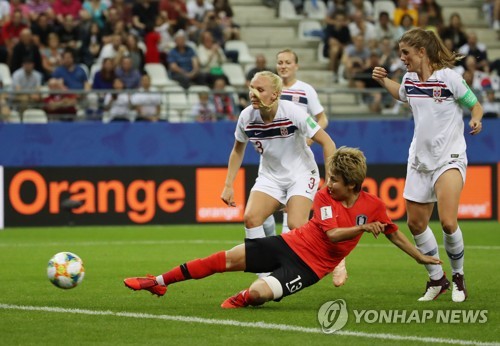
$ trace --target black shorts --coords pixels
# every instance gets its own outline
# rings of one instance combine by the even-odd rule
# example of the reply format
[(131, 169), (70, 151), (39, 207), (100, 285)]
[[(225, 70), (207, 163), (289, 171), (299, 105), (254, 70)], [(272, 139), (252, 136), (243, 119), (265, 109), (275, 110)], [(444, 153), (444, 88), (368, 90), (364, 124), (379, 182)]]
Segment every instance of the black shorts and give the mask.
[(279, 281), (283, 290), (283, 297), (290, 295), (304, 288), (312, 285), (319, 281), (319, 279), (312, 269), (294, 252), (280, 236), (273, 236), (271, 237), (252, 239), (245, 239), (246, 263), (246, 272), (259, 273), (271, 272), (271, 275)]

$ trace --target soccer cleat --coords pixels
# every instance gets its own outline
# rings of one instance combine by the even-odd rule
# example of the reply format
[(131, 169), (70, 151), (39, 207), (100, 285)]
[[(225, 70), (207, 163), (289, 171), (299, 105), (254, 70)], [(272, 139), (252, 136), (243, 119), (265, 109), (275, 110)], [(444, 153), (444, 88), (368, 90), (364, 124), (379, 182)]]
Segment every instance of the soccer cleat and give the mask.
[(248, 289), (241, 291), (233, 296), (230, 297), (225, 300), (221, 305), (222, 308), (227, 309), (240, 308), (247, 307), (249, 304), (245, 298), (245, 297), (248, 293)]
[(345, 257), (335, 268), (332, 273), (332, 277), (334, 286), (337, 287), (344, 285), (348, 277), (345, 264)]
[(466, 300), (467, 296), (467, 292), (465, 283), (464, 276), (465, 275), (457, 273), (452, 276), (452, 301), (455, 302), (462, 302)]
[(426, 290), (424, 294), (421, 298), (418, 299), (418, 301), (431, 301), (437, 299), (438, 296), (443, 293), (449, 288), (450, 284), (449, 280), (446, 277), (444, 273), (442, 277), (442, 278), (438, 280), (431, 280), (427, 282), (426, 286)]
[(165, 286), (159, 285), (156, 280), (156, 277), (148, 274), (146, 277), (138, 277), (128, 278), (124, 280), (125, 286), (133, 290), (146, 290), (159, 297), (164, 296), (168, 288)]

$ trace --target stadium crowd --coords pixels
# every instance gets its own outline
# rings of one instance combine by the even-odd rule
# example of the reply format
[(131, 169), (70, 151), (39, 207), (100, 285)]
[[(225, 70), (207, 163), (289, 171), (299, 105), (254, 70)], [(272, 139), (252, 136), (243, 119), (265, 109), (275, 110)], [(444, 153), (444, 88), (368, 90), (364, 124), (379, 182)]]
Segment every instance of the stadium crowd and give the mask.
[[(49, 120), (71, 121), (77, 118), (111, 121), (158, 121), (163, 107), (171, 110), (180, 97), (188, 101), (189, 109), (182, 109), (184, 120), (199, 121), (235, 120), (247, 101), (242, 91), (246, 83), (234, 84), (222, 67), (231, 63), (243, 64), (237, 50), (226, 47), (226, 42), (240, 40), (240, 26), (233, 21), (234, 12), (229, 0), (0, 0), (0, 69), (3, 87), (0, 97), (0, 114), (3, 122), (17, 114), (21, 119), (26, 110), (43, 109)], [(347, 86), (363, 92), (363, 100), (374, 114), (386, 109), (397, 114), (403, 106), (384, 94), (370, 77), (373, 66), (385, 66), (395, 80), (403, 75), (405, 68), (398, 56), (397, 41), (405, 31), (415, 26), (436, 30), (450, 48), (466, 56), (456, 68), (484, 103), (486, 116), (498, 116), (499, 105), (494, 91), (500, 91), (500, 60), (489, 61), (486, 46), (478, 40), (476, 33), (464, 26), (459, 13), (453, 13), (446, 22), (438, 0), (399, 0), (395, 1), (329, 0), (324, 2), (326, 13), (321, 32), (314, 33), (321, 36), (324, 45), (323, 56), (328, 59), (333, 83), (344, 81)], [(492, 28), (500, 31), (500, 0), (485, 1), (484, 10)], [(255, 63), (245, 66), (247, 82), (258, 70), (267, 69), (264, 55), (255, 56)], [(169, 88), (158, 88), (152, 82), (159, 67), (169, 78)], [(291, 0), (299, 13), (304, 10), (304, 1)], [(376, 11), (378, 1), (393, 5)], [(263, 1), (266, 5), (277, 6), (276, 1)], [(170, 98), (160, 91), (171, 92)], [(323, 1), (315, 0), (316, 6)]]

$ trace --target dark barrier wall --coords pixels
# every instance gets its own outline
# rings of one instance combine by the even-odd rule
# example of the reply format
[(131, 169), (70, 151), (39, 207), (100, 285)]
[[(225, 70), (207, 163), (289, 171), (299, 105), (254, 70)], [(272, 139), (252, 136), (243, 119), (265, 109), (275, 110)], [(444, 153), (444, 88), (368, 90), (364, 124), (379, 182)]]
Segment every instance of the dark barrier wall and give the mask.
[[(179, 124), (163, 123), (116, 123), (106, 124), (86, 122), (87, 123), (52, 123), (40, 125), (18, 124), (0, 124), (0, 165), (6, 167), (93, 166), (147, 166), (158, 165), (162, 166), (179, 165), (208, 166), (223, 166), (227, 164), (228, 157), (234, 142), (235, 122), (205, 123), (183, 123)], [(364, 151), (370, 164), (400, 164), (406, 162), (413, 131), (413, 120), (374, 121), (331, 121), (328, 131), (338, 146), (345, 145), (358, 147)], [(469, 163), (500, 163), (500, 119), (484, 119), (483, 133), (478, 136), (467, 135)], [(253, 149), (247, 149), (244, 164), (258, 164), (259, 157)], [(315, 145), (313, 149), (319, 162), (324, 161), (319, 146)]]

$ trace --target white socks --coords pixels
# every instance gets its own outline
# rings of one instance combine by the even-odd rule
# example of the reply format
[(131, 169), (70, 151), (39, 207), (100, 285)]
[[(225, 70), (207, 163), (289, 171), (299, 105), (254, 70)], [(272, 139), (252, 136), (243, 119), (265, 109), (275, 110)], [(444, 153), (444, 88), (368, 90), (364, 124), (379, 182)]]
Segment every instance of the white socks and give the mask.
[(250, 239), (263, 238), (266, 236), (264, 230), (263, 225), (252, 228), (247, 228), (245, 227), (246, 238)]
[(160, 275), (156, 277), (156, 280), (159, 285), (164, 286), (165, 286), (165, 281), (164, 283), (163, 275)]
[(283, 215), (283, 219), (282, 230), (281, 234), (284, 234), (289, 232), (291, 230), (288, 228), (287, 219), (287, 213), (284, 212)]
[(464, 245), (462, 233), (459, 226), (456, 231), (452, 234), (448, 234), (443, 231), (443, 241), (445, 249), (449, 258), (452, 269), (452, 275), (457, 273), (463, 275), (464, 251)]
[(274, 215), (270, 215), (264, 222), (263, 226), (265, 235), (267, 237), (276, 235), (276, 231)]
[[(425, 231), (418, 235), (413, 235), (415, 243), (418, 250), (423, 254), (439, 258), (438, 245), (435, 237), (431, 229), (428, 226)], [(443, 270), (441, 265), (425, 265), (427, 271), (431, 280), (439, 280), (443, 275)]]

